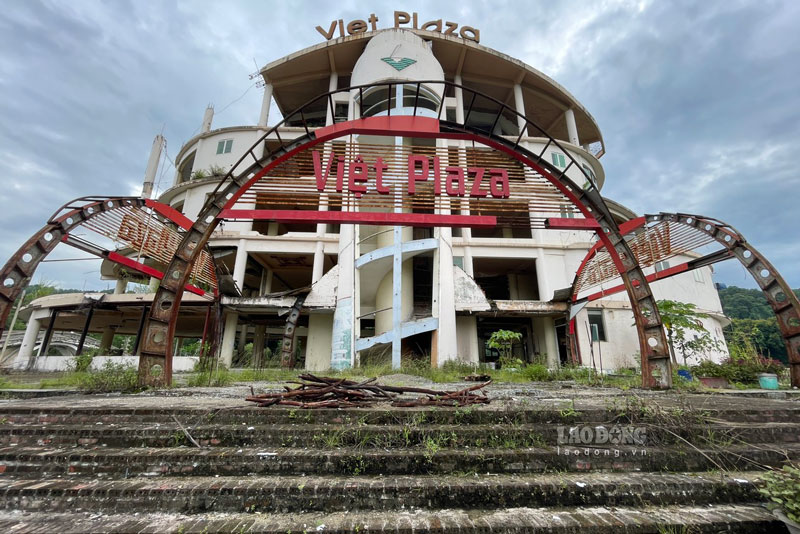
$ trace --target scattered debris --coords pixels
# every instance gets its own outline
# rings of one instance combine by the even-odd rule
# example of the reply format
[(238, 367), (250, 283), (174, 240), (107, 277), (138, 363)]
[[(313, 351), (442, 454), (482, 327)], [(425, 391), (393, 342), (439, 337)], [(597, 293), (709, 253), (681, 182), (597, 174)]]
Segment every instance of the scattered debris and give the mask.
[(492, 376), (483, 374), (484, 375), (478, 375), (472, 374), (474, 375), (470, 375), (463, 377), (463, 380), (467, 381), (482, 382), (486, 382), (491, 381), (491, 377)]
[[(446, 406), (459, 407), (477, 404), (488, 404), (490, 400), (483, 391), (475, 393), (491, 383), (491, 379), (458, 391), (438, 391), (425, 388), (381, 385), (376, 382), (376, 378), (371, 378), (361, 382), (338, 378), (318, 377), (311, 374), (304, 374), (299, 376), (300, 381), (290, 381), (289, 384), (299, 384), (295, 389), (285, 386), (286, 391), (278, 393), (251, 394), (244, 399), (255, 403), (260, 407), (283, 405), (309, 409), (316, 408), (343, 408), (363, 406), (382, 401), (391, 401), (392, 406), (403, 407), (436, 406)], [(415, 393), (423, 396), (411, 399), (400, 399), (399, 396), (406, 393)]]

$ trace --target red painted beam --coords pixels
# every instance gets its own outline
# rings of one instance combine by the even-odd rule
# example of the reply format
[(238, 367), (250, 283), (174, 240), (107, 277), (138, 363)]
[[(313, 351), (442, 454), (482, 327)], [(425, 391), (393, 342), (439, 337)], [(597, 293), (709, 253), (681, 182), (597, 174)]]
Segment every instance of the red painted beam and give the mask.
[(179, 225), (182, 229), (189, 230), (193, 225), (194, 221), (193, 221), (175, 209), (163, 203), (150, 199), (146, 199), (144, 204), (148, 207)]
[[(688, 265), (688, 263), (684, 263), (646, 276), (646, 281), (651, 282), (670, 277), (691, 270)], [(621, 292), (625, 290), (624, 283), (592, 294), (587, 297), (588, 301), (593, 301), (614, 294)]]
[(447, 226), (452, 227), (494, 227), (497, 223), (496, 216), (448, 215), (409, 213), (344, 212), (334, 211), (272, 210), (249, 210), (225, 209), (219, 213), (218, 218), (223, 219), (268, 220), (286, 223), (299, 223), (314, 224), (318, 223), (341, 224), (392, 225), (427, 227)]
[[(112, 251), (107, 254), (107, 258), (111, 261), (118, 263), (139, 272), (158, 279), (162, 279), (164, 275), (162, 272), (154, 268), (147, 266), (127, 257)], [(186, 284), (185, 289), (190, 292), (202, 296), (207, 293), (199, 287), (190, 284)]]
[(579, 218), (547, 218), (545, 221), (545, 226), (547, 229), (566, 230), (580, 230), (597, 231), (601, 229), (600, 225), (595, 219)]
[(439, 134), (440, 128), (438, 119), (428, 117), (400, 115), (396, 116), (375, 116), (338, 123), (316, 129), (315, 134), (316, 139), (345, 132), (380, 135), (394, 135), (398, 132), (405, 131), (421, 134)]

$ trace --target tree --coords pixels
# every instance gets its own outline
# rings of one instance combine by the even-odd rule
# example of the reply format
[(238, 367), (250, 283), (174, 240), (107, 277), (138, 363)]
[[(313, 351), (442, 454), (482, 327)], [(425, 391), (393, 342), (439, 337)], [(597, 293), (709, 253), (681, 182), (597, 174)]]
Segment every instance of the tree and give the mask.
[(502, 330), (502, 329), (492, 333), (488, 342), (490, 348), (498, 350), (500, 355), (499, 360), (501, 364), (501, 367), (510, 366), (515, 364), (512, 359), (512, 350), (514, 342), (518, 342), (522, 339), (522, 335), (520, 333), (508, 330)]
[(688, 363), (688, 357), (707, 353), (712, 350), (718, 350), (720, 346), (719, 340), (713, 338), (703, 325), (702, 320), (710, 316), (697, 310), (695, 305), (691, 303), (684, 303), (671, 300), (658, 300), (657, 304), (663, 325), (666, 331), (670, 354), (673, 364), (677, 366), (676, 348), (680, 349), (684, 359), (684, 366)]

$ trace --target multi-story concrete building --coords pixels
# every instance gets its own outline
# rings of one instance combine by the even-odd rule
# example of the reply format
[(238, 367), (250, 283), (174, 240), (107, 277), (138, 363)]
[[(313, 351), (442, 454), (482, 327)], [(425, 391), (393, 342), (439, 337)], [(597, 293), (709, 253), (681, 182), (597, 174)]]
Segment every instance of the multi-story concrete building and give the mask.
[[(223, 294), (222, 362), (236, 366), (248, 346), (258, 360), (266, 347), (276, 351), (297, 293), (307, 294), (295, 333), (299, 340), (297, 351), (309, 369), (318, 370), (376, 360), (405, 357), (430, 358), (435, 365), (451, 360), (475, 363), (496, 360), (486, 343), (493, 331), (504, 329), (520, 332), (522, 341), (514, 346), (515, 355), (526, 361), (541, 361), (553, 368), (567, 361), (567, 325), (570, 313), (565, 298), (555, 298), (557, 291), (571, 286), (579, 265), (596, 239), (591, 231), (544, 230), (540, 225), (504, 225), (501, 212), (498, 226), (483, 228), (422, 228), (344, 224), (234, 220), (222, 223), (208, 245), (221, 270), (229, 272), (233, 283)], [(406, 114), (412, 105), (416, 114), (471, 122), (499, 134), (519, 138), (520, 146), (544, 155), (557, 169), (567, 167), (567, 152), (581, 167), (566, 171), (576, 182), (588, 175), (602, 189), (608, 178), (599, 159), (606, 153), (602, 135), (594, 118), (565, 88), (527, 64), (478, 44), (474, 30), (466, 29), (466, 38), (435, 31), (392, 28), (334, 38), (268, 63), (260, 72), (264, 82), (263, 102), (256, 124), (213, 129), (213, 109), (207, 108), (200, 133), (184, 144), (177, 155), (174, 183), (157, 198), (194, 220), (225, 173), (266, 133), (278, 114), (289, 118), (267, 141), (301, 136), (309, 128), (321, 128), (361, 117)], [(595, 352), (605, 369), (638, 365), (639, 344), (625, 292), (591, 302), (576, 314), (575, 330), (583, 364), (590, 365)], [(376, 158), (408, 153), (442, 155), (453, 165), (473, 166), (485, 156), (484, 148), (458, 140), (358, 135), (349, 140), (371, 164)], [(725, 353), (721, 327), (726, 323), (708, 266), (652, 283), (656, 297), (694, 303), (709, 316), (704, 325), (722, 345), (717, 358)], [(522, 120), (492, 115), (474, 98), (467, 102), (459, 85), (511, 104), (516, 111), (542, 127), (560, 146), (549, 144), (547, 138), (521, 135)], [(305, 106), (303, 116), (290, 114), (319, 95), (345, 88), (391, 81), (392, 95), (383, 89), (338, 92), (315, 108)], [(314, 182), (316, 172), (310, 163), (287, 172), (282, 187), (302, 190)], [(279, 209), (273, 196), (252, 191), (238, 199), (238, 209)], [(575, 216), (571, 205), (531, 208), (529, 220)], [(324, 211), (342, 210), (343, 197), (323, 193), (311, 208)], [(618, 223), (637, 217), (628, 208), (607, 200)], [(325, 148), (328, 154), (344, 154), (347, 147), (334, 141)], [(354, 202), (359, 211), (371, 211), (367, 196)], [(102, 272), (111, 279), (120, 274), (107, 261)], [(157, 139), (149, 168), (154, 168), (161, 144)], [(387, 166), (386, 184), (397, 178)], [(483, 213), (496, 215), (489, 205)]]
[[(369, 262), (369, 255), (394, 245), (393, 228), (358, 225), (345, 231), (344, 226), (247, 222), (227, 222), (209, 244), (224, 261), (244, 296), (224, 298), (226, 313), (222, 359), (232, 364), (237, 346), (281, 337), (287, 301), (266, 295), (312, 286), (299, 330), (307, 368), (328, 369), (337, 339), (336, 310), (351, 303), (335, 295), (344, 277), (355, 276), (352, 314), (355, 318), (354, 350), (363, 358), (381, 351), (395, 330), (402, 322), (416, 326), (403, 332), (402, 351), (419, 355), (435, 354), (438, 362), (450, 359), (475, 362), (493, 359), (485, 344), (492, 332), (501, 328), (521, 332), (523, 341), (514, 349), (523, 360), (543, 359), (552, 367), (565, 360), (566, 305), (553, 300), (555, 290), (568, 287), (593, 240), (591, 232), (527, 229), (500, 226), (490, 229), (402, 229), (401, 243), (420, 243), (402, 256), (400, 321), (393, 320), (393, 268), (391, 258)], [(212, 129), (213, 110), (207, 110), (201, 133), (188, 141), (178, 153), (175, 183), (158, 198), (194, 219), (223, 173), (263, 134), (276, 111), (285, 116), (320, 94), (352, 86), (388, 81), (450, 81), (514, 104), (516, 109), (547, 129), (602, 186), (607, 181), (600, 159), (605, 151), (601, 130), (589, 112), (565, 89), (544, 74), (518, 60), (468, 40), (434, 31), (387, 29), (333, 39), (271, 62), (260, 71), (266, 84), (258, 124)], [(578, 314), (577, 331), (582, 350), (588, 353), (590, 323), (597, 325), (595, 348), (603, 355), (605, 368), (637, 364), (638, 343), (625, 293), (594, 302)], [(714, 337), (722, 340), (721, 327), (725, 321), (709, 267), (653, 284), (657, 297), (692, 302), (711, 316), (705, 324)], [(333, 108), (322, 105), (316, 115), (304, 115), (308, 125), (320, 127), (355, 118), (387, 113), (387, 102), (378, 95), (360, 95), (337, 92)], [(397, 85), (398, 94), (389, 111), (401, 115), (410, 98), (423, 100), (432, 116), (444, 105), (443, 116), (463, 117), (470, 102), (464, 102), (460, 91), (427, 83), (416, 96), (414, 85)], [(304, 131), (299, 119), (280, 128), (279, 135), (287, 139)], [(519, 125), (501, 118), (494, 128), (516, 137)], [(528, 149), (544, 148), (546, 139), (525, 136), (520, 143)], [(631, 211), (609, 200), (620, 222), (635, 217)], [(564, 167), (565, 157), (557, 148), (548, 155), (555, 165)], [(475, 120), (492, 121), (492, 116), (475, 107), (469, 111)], [(457, 141), (437, 140), (439, 146), (470, 151)], [(449, 270), (440, 259), (452, 257)], [(359, 143), (378, 142), (361, 136)], [(355, 252), (349, 263), (341, 256)], [(554, 216), (572, 214), (567, 208)]]

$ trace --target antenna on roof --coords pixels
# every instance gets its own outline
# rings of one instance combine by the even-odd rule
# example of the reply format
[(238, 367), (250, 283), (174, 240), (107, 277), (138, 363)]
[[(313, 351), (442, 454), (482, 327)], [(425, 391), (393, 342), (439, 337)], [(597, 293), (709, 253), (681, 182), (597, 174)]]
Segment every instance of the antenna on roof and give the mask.
[(260, 72), (260, 70), (256, 61), (253, 57), (254, 66), (256, 67), (256, 71), (248, 76), (250, 80), (258, 78), (255, 83), (256, 87), (260, 88), (264, 88), (266, 84), (265, 83), (263, 77)]

